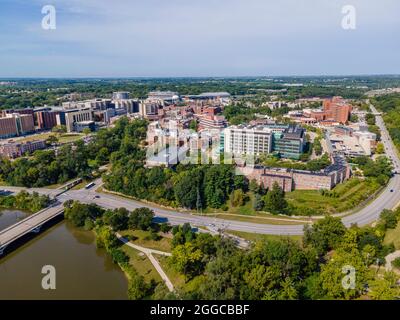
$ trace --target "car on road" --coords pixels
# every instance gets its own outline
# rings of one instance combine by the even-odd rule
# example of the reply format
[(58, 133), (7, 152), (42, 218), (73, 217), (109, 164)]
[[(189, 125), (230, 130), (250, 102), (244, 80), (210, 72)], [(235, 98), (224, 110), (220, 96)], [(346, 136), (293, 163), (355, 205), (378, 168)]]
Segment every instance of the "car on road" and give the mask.
[(393, 188), (392, 190), (391, 188), (390, 192), (394, 192)]
[(95, 199), (101, 198), (100, 197), (99, 195), (95, 195), (94, 198)]
[(90, 183), (85, 186), (85, 189), (89, 189), (93, 187), (94, 185), (95, 187), (95, 183), (93, 182)]

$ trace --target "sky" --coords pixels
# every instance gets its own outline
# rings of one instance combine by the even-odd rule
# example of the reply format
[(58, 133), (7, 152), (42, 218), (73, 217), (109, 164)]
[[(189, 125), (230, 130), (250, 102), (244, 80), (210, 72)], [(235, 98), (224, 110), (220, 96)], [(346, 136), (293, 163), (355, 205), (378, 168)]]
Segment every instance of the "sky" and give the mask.
[[(123, 77), (248, 76), (400, 74), (400, 0), (184, 0), (0, 0), (0, 77)], [(42, 28), (42, 8), (46, 5), (53, 5), (56, 10), (56, 30), (46, 30)], [(356, 24), (354, 29), (342, 29), (342, 21), (345, 15), (342, 11), (344, 5), (352, 5), (355, 9)]]

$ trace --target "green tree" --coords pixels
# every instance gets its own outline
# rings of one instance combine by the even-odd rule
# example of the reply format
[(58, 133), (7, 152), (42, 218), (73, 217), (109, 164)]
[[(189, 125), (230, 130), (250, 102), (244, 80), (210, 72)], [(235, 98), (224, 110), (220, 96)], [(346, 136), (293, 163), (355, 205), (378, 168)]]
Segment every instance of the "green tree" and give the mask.
[(304, 244), (313, 246), (319, 254), (323, 254), (332, 249), (337, 247), (341, 242), (343, 237), (346, 232), (346, 228), (341, 221), (340, 218), (336, 218), (331, 216), (326, 216), (325, 218), (318, 221), (311, 226), (307, 225), (305, 226), (304, 239)]
[(369, 295), (372, 299), (377, 300), (395, 300), (400, 298), (400, 287), (398, 284), (399, 277), (395, 273), (391, 272), (385, 272), (384, 277), (377, 277), (369, 282), (369, 288), (370, 290)]
[(385, 209), (381, 212), (380, 217), (379, 224), (383, 226), (384, 230), (391, 229), (395, 229), (398, 223), (397, 217), (397, 213), (391, 210)]
[(385, 149), (383, 144), (384, 143), (381, 142), (377, 143), (376, 150), (376, 152), (377, 154), (381, 154), (385, 153)]
[(108, 211), (104, 216), (105, 223), (110, 225), (112, 229), (116, 231), (128, 229), (129, 211), (125, 208), (117, 208), (119, 209), (115, 209), (112, 211)]
[(273, 185), (272, 190), (268, 191), (268, 193), (264, 196), (263, 200), (264, 202), (264, 210), (268, 211), (274, 214), (282, 214), (287, 212), (288, 206), (287, 202), (285, 198), (285, 194), (281, 187), (275, 182)]
[(245, 196), (246, 197), (244, 193), (241, 189), (236, 189), (238, 190), (234, 190), (231, 194), (231, 198), (230, 201), (232, 206), (237, 207), (244, 205), (245, 200)]
[(366, 286), (371, 278), (372, 274), (368, 267), (364, 262), (363, 258), (357, 249), (349, 250), (340, 249), (335, 251), (327, 264), (321, 266), (321, 270), (320, 277), (323, 290), (325, 291), (326, 297), (334, 299), (352, 299), (360, 297), (362, 294), (366, 293)]
[(136, 229), (147, 230), (151, 227), (154, 216), (154, 211), (148, 208), (142, 207), (144, 208), (138, 208), (132, 211), (130, 215), (129, 214), (128, 224), (129, 228)]
[(187, 242), (182, 245), (177, 245), (172, 251), (171, 263), (172, 263), (178, 272), (182, 272), (185, 275), (186, 279), (191, 278), (191, 277), (200, 273), (202, 265), (201, 261), (203, 256), (201, 250), (195, 248), (195, 246), (191, 242)]
[(149, 288), (145, 281), (143, 277), (137, 274), (134, 274), (131, 278), (129, 282), (128, 289), (128, 298), (131, 300), (140, 300), (145, 298), (148, 294)]

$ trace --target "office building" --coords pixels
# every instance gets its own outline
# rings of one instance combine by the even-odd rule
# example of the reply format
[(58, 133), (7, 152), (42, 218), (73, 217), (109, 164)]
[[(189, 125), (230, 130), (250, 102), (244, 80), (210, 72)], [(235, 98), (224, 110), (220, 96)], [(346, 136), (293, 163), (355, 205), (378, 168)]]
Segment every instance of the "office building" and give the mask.
[(237, 154), (246, 154), (255, 155), (268, 154), (274, 152), (284, 158), (299, 159), (304, 150), (305, 138), (305, 130), (299, 127), (282, 124), (268, 124), (266, 125), (242, 126), (244, 125), (227, 127), (224, 131), (224, 148), (225, 152)]
[(296, 159), (298, 160), (303, 152), (305, 143), (305, 130), (299, 127), (295, 126), (288, 126), (286, 129), (280, 132), (275, 132), (273, 135), (273, 151), (279, 154), (283, 158)]
[(57, 115), (57, 124), (60, 125), (65, 125), (67, 129), (67, 132), (71, 132), (76, 131), (76, 126), (80, 129), (82, 126), (77, 123), (82, 122), (83, 122), (83, 125), (87, 125), (87, 122), (89, 122), (93, 121), (93, 116), (91, 108), (81, 108), (83, 109), (78, 109), (64, 110), (60, 111)]

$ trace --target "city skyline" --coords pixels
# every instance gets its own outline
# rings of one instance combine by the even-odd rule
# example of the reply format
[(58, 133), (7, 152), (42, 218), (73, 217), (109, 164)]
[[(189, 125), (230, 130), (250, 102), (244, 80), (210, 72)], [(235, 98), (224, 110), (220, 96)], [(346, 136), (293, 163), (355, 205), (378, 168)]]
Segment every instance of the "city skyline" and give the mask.
[[(278, 4), (268, 1), (221, 1), (217, 4), (207, 1), (198, 3), (176, 0), (165, 3), (161, 1), (132, 2), (116, 1), (111, 5), (105, 1), (78, 1), (74, 0), (52, 1), (35, 0), (31, 2), (6, 0), (2, 5), (1, 21), (0, 78), (90, 78), (195, 77), (314, 76), (400, 74), (400, 66), (396, 53), (400, 48), (400, 44), (393, 40), (400, 25), (396, 15), (400, 8), (400, 4), (393, 0), (363, 2), (358, 0), (351, 3), (356, 9), (356, 30), (346, 30), (341, 27), (343, 5), (350, 5), (345, 1), (300, 1), (286, 0)], [(42, 30), (41, 23), (43, 18), (42, 7), (51, 4), (57, 9), (56, 30)]]

